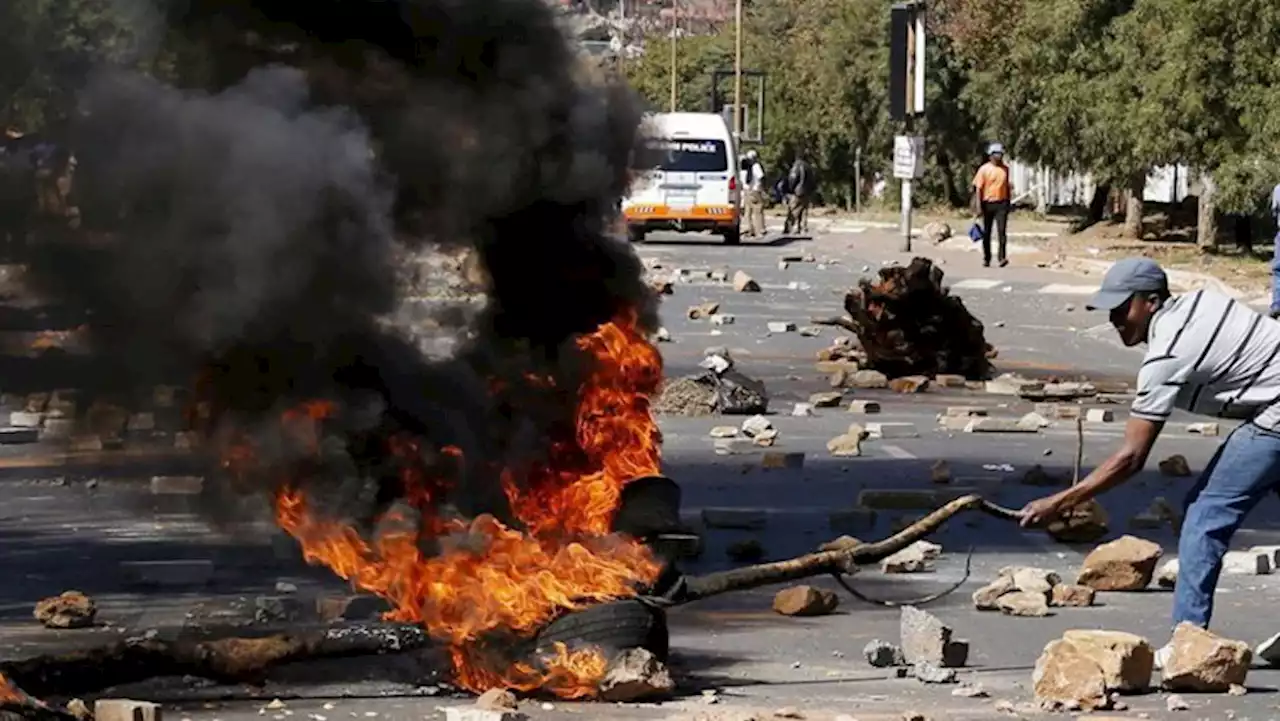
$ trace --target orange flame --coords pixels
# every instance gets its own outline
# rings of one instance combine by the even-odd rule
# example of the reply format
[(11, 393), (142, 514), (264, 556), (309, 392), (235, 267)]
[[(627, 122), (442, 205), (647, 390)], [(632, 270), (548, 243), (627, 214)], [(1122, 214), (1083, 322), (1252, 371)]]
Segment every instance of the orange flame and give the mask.
[[(508, 659), (485, 649), (482, 639), (499, 631), (527, 638), (559, 614), (635, 594), (637, 586), (655, 579), (661, 567), (644, 544), (609, 534), (623, 485), (632, 480), (659, 472), (661, 437), (649, 409), (649, 395), (656, 391), (662, 375), (661, 356), (640, 330), (632, 312), (579, 339), (576, 346), (594, 362), (578, 390), (574, 428), (551, 447), (547, 465), (530, 471), (520, 484), (512, 471), (501, 474), (512, 511), (525, 530), (513, 529), (487, 514), (468, 521), (438, 516), (435, 506), (446, 487), (441, 479), (428, 478), (421, 466), (420, 440), (403, 434), (387, 439), (389, 456), (403, 461), (400, 476), (404, 500), (422, 515), (417, 520), (404, 511), (389, 512), (376, 522), (381, 531), (369, 541), (353, 528), (314, 513), (304, 492), (291, 482), (282, 483), (275, 500), (277, 523), (299, 541), (308, 562), (325, 565), (357, 587), (387, 599), (393, 607), (388, 619), (420, 623), (449, 646), (457, 683), (476, 692), (493, 687), (547, 691), (568, 699), (594, 696), (608, 662), (597, 649), (566, 648), (562, 643), (536, 662)], [(282, 420), (290, 436), (316, 448), (316, 422), (337, 412), (334, 405), (317, 400), (286, 413)], [(253, 457), (252, 446), (240, 438), (223, 459), (232, 472), (243, 471)], [(433, 539), (439, 551), (424, 554), (420, 543)], [(533, 378), (538, 387), (554, 388), (550, 379)], [(446, 447), (441, 452), (462, 459), (460, 450)]]
[(5, 704), (34, 704), (43, 705), (28, 695), (14, 684), (2, 673), (0, 673), (0, 703)]

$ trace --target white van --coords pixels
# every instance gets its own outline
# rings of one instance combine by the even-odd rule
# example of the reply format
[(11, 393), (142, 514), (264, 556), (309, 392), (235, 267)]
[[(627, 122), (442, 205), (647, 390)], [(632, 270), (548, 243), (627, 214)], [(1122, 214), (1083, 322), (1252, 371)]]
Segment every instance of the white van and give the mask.
[(633, 161), (633, 179), (629, 194), (621, 203), (629, 238), (634, 242), (642, 242), (647, 232), (657, 230), (684, 232), (709, 231), (723, 236), (726, 243), (737, 244), (740, 239), (740, 186), (737, 149), (728, 124), (719, 113), (653, 113), (645, 117), (642, 145)]

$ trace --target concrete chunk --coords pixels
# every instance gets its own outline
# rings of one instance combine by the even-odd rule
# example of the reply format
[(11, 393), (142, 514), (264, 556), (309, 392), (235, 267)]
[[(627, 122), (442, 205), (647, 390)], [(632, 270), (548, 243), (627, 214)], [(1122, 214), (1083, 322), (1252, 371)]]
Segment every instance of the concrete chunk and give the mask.
[(1114, 421), (1114, 413), (1111, 409), (1091, 408), (1086, 413), (1085, 421), (1093, 423), (1109, 423)]
[(767, 325), (768, 330), (772, 333), (786, 333), (796, 331), (796, 324), (789, 322), (768, 322)]
[(890, 423), (868, 423), (866, 429), (870, 438), (888, 439), (915, 438), (919, 436), (916, 426), (912, 423), (898, 422)]
[(138, 586), (156, 588), (170, 587), (203, 586), (208, 584), (214, 574), (214, 567), (212, 561), (205, 559), (186, 559), (180, 560), (146, 561), (123, 561), (119, 563), (119, 570), (122, 577), (126, 582)]
[(446, 721), (525, 721), (528, 716), (517, 711), (487, 709), (474, 706), (453, 706), (443, 708)]
[(199, 495), (203, 490), (204, 476), (154, 476), (151, 480), (151, 494), (156, 495)]
[(850, 402), (847, 412), (858, 414), (876, 414), (880, 412), (881, 408), (879, 403), (875, 401), (861, 400), (855, 400)]
[(9, 418), (9, 425), (14, 427), (25, 428), (39, 428), (43, 422), (45, 415), (41, 412), (15, 411), (10, 413)]
[(1230, 575), (1269, 575), (1272, 571), (1271, 558), (1266, 552), (1244, 551), (1228, 551), (1225, 555), (1223, 561), (1223, 573)]
[(162, 709), (158, 704), (142, 701), (108, 698), (95, 700), (93, 708), (95, 721), (162, 721)]
[(953, 630), (933, 615), (912, 606), (905, 606), (901, 608), (900, 625), (901, 645), (905, 661), (910, 664), (929, 663), (945, 667), (961, 667), (966, 663), (969, 647), (967, 641), (952, 639)]
[(963, 431), (971, 433), (1040, 433), (1039, 425), (1027, 425), (1018, 420), (1002, 418), (977, 418), (969, 421)]
[(1219, 424), (1211, 422), (1188, 423), (1185, 430), (1191, 434), (1196, 434), (1206, 436), (1215, 437), (1219, 435)]
[(1187, 622), (1182, 622), (1176, 627), (1170, 643), (1171, 653), (1162, 671), (1164, 687), (1170, 690), (1202, 692), (1225, 692), (1235, 685), (1244, 685), (1252, 659), (1252, 649), (1245, 643), (1223, 638)]
[(988, 415), (988, 409), (980, 406), (948, 406), (943, 414), (948, 417), (966, 418), (975, 417), (984, 417)]

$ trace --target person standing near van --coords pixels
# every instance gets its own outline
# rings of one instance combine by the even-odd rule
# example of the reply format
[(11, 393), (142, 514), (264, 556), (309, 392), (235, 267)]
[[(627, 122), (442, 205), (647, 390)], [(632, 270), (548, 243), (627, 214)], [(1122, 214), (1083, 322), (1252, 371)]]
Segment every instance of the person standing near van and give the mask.
[(808, 211), (814, 184), (813, 171), (809, 164), (801, 156), (797, 156), (788, 174), (787, 183), (789, 191), (786, 223), (784, 227), (784, 233), (790, 233), (793, 229), (797, 232), (808, 233)]
[(998, 248), (998, 259), (1000, 267), (1007, 266), (1007, 225), (1011, 202), (1009, 168), (1003, 161), (1004, 149), (1001, 143), (992, 143), (988, 148), (988, 161), (979, 168), (973, 180), (973, 196), (974, 214), (982, 217), (982, 245), (984, 258), (983, 265), (988, 268), (991, 263), (991, 242), (994, 224), (999, 223)]
[(765, 235), (767, 231), (765, 226), (764, 211), (766, 200), (766, 191), (764, 173), (764, 169), (755, 150), (750, 150), (746, 155), (745, 169), (746, 173), (745, 185), (746, 193), (747, 236), (752, 237)]

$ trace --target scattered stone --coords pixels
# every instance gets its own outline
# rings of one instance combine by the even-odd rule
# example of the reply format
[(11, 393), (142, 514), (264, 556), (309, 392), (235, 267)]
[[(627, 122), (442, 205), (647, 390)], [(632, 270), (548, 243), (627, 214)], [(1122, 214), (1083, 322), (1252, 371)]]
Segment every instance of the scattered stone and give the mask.
[(848, 535), (841, 535), (839, 537), (824, 543), (817, 548), (821, 552), (847, 551), (863, 543), (858, 539)]
[(1258, 645), (1255, 650), (1255, 656), (1263, 661), (1269, 666), (1275, 666), (1280, 665), (1280, 633), (1277, 633)]
[(1034, 407), (1035, 412), (1049, 419), (1074, 420), (1082, 417), (1084, 411), (1080, 406), (1060, 403), (1036, 403)]
[(716, 426), (711, 429), (709, 433), (710, 437), (720, 439), (737, 437), (739, 433), (739, 429), (734, 426)]
[(59, 595), (41, 600), (35, 605), (33, 617), (47, 628), (60, 629), (72, 629), (85, 628), (93, 626), (97, 611), (95, 602), (88, 596), (78, 591), (66, 591)]
[(919, 434), (914, 423), (896, 422), (892, 423), (868, 423), (866, 428), (870, 438), (887, 439), (918, 438)]
[(1005, 373), (993, 380), (985, 381), (985, 391), (990, 394), (1001, 395), (1018, 395), (1027, 391), (1040, 390), (1044, 389), (1044, 383), (1024, 378), (1011, 373)]
[(1174, 454), (1160, 461), (1158, 465), (1159, 470), (1163, 475), (1175, 477), (1188, 477), (1192, 475), (1187, 459), (1182, 454)]
[(482, 693), (476, 700), (475, 705), (479, 708), (496, 711), (513, 711), (518, 709), (518, 700), (514, 693), (504, 688), (491, 688)]
[(1231, 575), (1268, 575), (1272, 573), (1271, 559), (1269, 554), (1251, 551), (1229, 551), (1224, 555), (1223, 564), (1223, 573)]
[(760, 530), (766, 528), (768, 517), (767, 512), (762, 510), (738, 508), (704, 508), (700, 514), (705, 527), (715, 529), (750, 530)]
[(760, 415), (756, 415), (742, 421), (741, 428), (744, 435), (748, 437), (753, 437), (762, 432), (774, 429), (773, 424), (764, 416)]
[(847, 433), (835, 437), (829, 440), (826, 446), (830, 454), (837, 457), (857, 457), (861, 455), (860, 445), (862, 441), (866, 436), (865, 432)]
[(784, 469), (797, 470), (803, 468), (806, 455), (802, 452), (764, 452), (761, 457), (761, 467), (767, 469)]
[(989, 693), (979, 684), (972, 684), (966, 683), (961, 685), (952, 691), (951, 695), (956, 697), (971, 698), (989, 698)]
[(732, 455), (753, 452), (757, 444), (755, 439), (737, 438), (719, 438), (713, 440), (713, 449), (717, 455)]
[(1215, 437), (1219, 435), (1219, 424), (1215, 422), (1199, 422), (1197, 423), (1191, 423), (1186, 426), (1186, 431), (1191, 434), (1197, 434), (1207, 436)]
[(674, 692), (675, 684), (666, 666), (648, 650), (641, 648), (633, 648), (621, 652), (611, 660), (604, 677), (599, 684), (601, 700), (626, 703), (665, 697)]
[(893, 379), (888, 382), (888, 387), (895, 392), (903, 394), (913, 394), (923, 392), (929, 387), (930, 380), (927, 376), (906, 376)]
[(822, 334), (821, 328), (814, 326), (806, 326), (798, 328), (798, 332), (803, 336), (808, 337), (816, 337)]
[(712, 325), (720, 326), (733, 325), (736, 321), (736, 316), (731, 314), (719, 313), (710, 315), (709, 319)]
[(1111, 704), (1103, 670), (1087, 653), (1066, 639), (1056, 639), (1049, 642), (1036, 662), (1032, 677), (1033, 689), (1036, 700), (1043, 704), (1088, 710), (1105, 709)]
[(1103, 674), (1104, 684), (1108, 691), (1135, 692), (1145, 691), (1150, 685), (1154, 662), (1154, 652), (1147, 640), (1132, 633), (1101, 630), (1067, 630), (1063, 636), (1064, 640), (1080, 649), (1098, 665)]
[(779, 436), (779, 431), (775, 429), (769, 429), (756, 434), (752, 441), (753, 445), (764, 447), (771, 447)]
[(1170, 643), (1171, 652), (1162, 670), (1164, 687), (1171, 690), (1202, 692), (1225, 692), (1234, 684), (1244, 684), (1252, 659), (1252, 649), (1243, 642), (1225, 639), (1188, 622), (1182, 622), (1176, 627)]
[(1166, 699), (1166, 709), (1171, 712), (1188, 710), (1190, 707), (1188, 703), (1180, 696), (1176, 694), (1171, 694)]
[(9, 425), (18, 428), (39, 428), (44, 420), (44, 416), (43, 412), (12, 411), (9, 416)]
[(153, 476), (151, 480), (151, 495), (199, 495), (204, 491), (204, 476)]
[(996, 603), (997, 608), (1006, 615), (1024, 617), (1044, 617), (1050, 614), (1045, 594), (1041, 593), (1021, 591), (1014, 591), (1000, 596)]
[(774, 333), (786, 333), (796, 331), (796, 324), (789, 322), (768, 322), (767, 325), (769, 332)]
[(93, 715), (95, 721), (162, 721), (162, 709), (158, 704), (135, 700), (106, 698), (94, 700)]
[(664, 327), (659, 327), (654, 334), (654, 338), (656, 342), (671, 342), (672, 338), (671, 333)]
[(1108, 515), (1100, 503), (1094, 498), (1072, 508), (1050, 523), (1046, 529), (1047, 534), (1055, 540), (1064, 543), (1093, 543), (1108, 534)]
[(939, 459), (931, 466), (930, 473), (931, 482), (937, 484), (949, 484), (952, 480), (950, 467), (948, 463), (944, 460)]
[(862, 389), (872, 389), (885, 388), (889, 387), (889, 381), (883, 373), (873, 370), (858, 370), (852, 374), (847, 381), (850, 387)]
[(964, 432), (973, 433), (1038, 433), (1041, 428), (1037, 425), (1025, 425), (1019, 420), (1004, 418), (983, 417), (971, 419), (964, 427)]
[(1051, 591), (1050, 605), (1058, 607), (1088, 607), (1093, 605), (1096, 597), (1096, 591), (1091, 587), (1075, 584), (1060, 584), (1054, 586)]
[(780, 615), (796, 617), (805, 617), (827, 615), (833, 612), (838, 606), (839, 598), (834, 592), (807, 585), (800, 585), (781, 590), (775, 596), (773, 603), (773, 610)]
[(1248, 549), (1251, 551), (1263, 553), (1267, 554), (1271, 560), (1272, 569), (1280, 568), (1280, 545), (1259, 545)]
[(902, 648), (896, 645), (876, 639), (870, 642), (864, 647), (863, 652), (864, 657), (871, 666), (879, 668), (884, 668), (903, 665), (906, 663)]
[(917, 573), (931, 570), (931, 565), (923, 549), (913, 544), (893, 554), (882, 560), (881, 565), (882, 572), (888, 574), (896, 574)]
[(944, 415), (948, 417), (961, 418), (984, 417), (988, 415), (988, 409), (978, 406), (949, 406), (944, 410)]
[(957, 679), (955, 669), (940, 667), (928, 662), (921, 662), (913, 667), (914, 676), (923, 683), (930, 684), (948, 684), (955, 683)]
[(733, 287), (736, 292), (760, 292), (760, 285), (749, 275), (742, 271), (736, 271), (733, 277), (732, 283)]
[(813, 404), (805, 403), (797, 403), (793, 406), (791, 415), (794, 417), (811, 417), (815, 415)]
[(965, 376), (952, 374), (938, 374), (933, 380), (934, 384), (940, 387), (955, 388), (964, 388), (966, 384)]
[(1240, 684), (1232, 684), (1226, 693), (1231, 696), (1243, 696), (1248, 694), (1248, 688)]
[(999, 610), (998, 603), (999, 597), (1017, 590), (1012, 577), (1002, 574), (989, 584), (975, 591), (972, 596), (972, 600), (976, 609), (986, 611)]
[(843, 393), (836, 391), (830, 392), (824, 392), (814, 393), (809, 396), (809, 403), (816, 408), (838, 407), (843, 400)]
[(1161, 565), (1156, 575), (1156, 582), (1158, 586), (1162, 588), (1171, 589), (1175, 587), (1179, 569), (1178, 559), (1174, 558), (1167, 561)]
[(1120, 591), (1139, 590), (1147, 587), (1151, 580), (1158, 562), (1163, 552), (1159, 545), (1130, 535), (1126, 535), (1097, 547), (1084, 559), (1076, 582), (1098, 590), (1109, 591)]
[(284, 595), (282, 596), (260, 596), (255, 599), (254, 620), (260, 623), (287, 622), (296, 622), (302, 620), (306, 611), (302, 600), (294, 596)]
[(765, 552), (763, 546), (757, 541), (753, 539), (739, 541), (732, 544), (726, 549), (727, 556), (733, 561), (743, 563), (754, 563), (759, 561), (764, 558)]
[(965, 666), (969, 648), (967, 641), (951, 639), (954, 631), (934, 616), (913, 606), (903, 606), (901, 610), (900, 623), (901, 644), (905, 661), (912, 665), (927, 662), (951, 668)]
[(1038, 413), (1034, 412), (1030, 412), (1021, 417), (1018, 422), (1020, 426), (1031, 428), (1039, 429), (1051, 426), (1050, 421)]
[(74, 698), (66, 703), (66, 711), (78, 721), (93, 721), (93, 716), (92, 712), (86, 703), (82, 699)]
[(847, 412), (858, 414), (876, 414), (880, 412), (881, 408), (879, 402), (864, 400), (855, 400), (850, 402)]
[(934, 221), (925, 225), (921, 232), (926, 239), (935, 244), (941, 243), (952, 236), (952, 231), (950, 227), (947, 223), (939, 221)]

